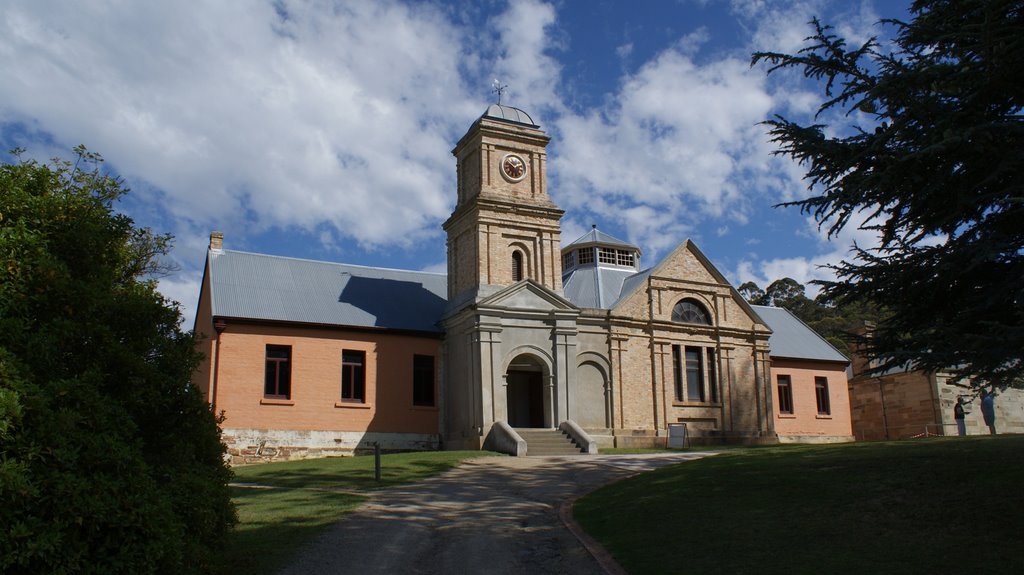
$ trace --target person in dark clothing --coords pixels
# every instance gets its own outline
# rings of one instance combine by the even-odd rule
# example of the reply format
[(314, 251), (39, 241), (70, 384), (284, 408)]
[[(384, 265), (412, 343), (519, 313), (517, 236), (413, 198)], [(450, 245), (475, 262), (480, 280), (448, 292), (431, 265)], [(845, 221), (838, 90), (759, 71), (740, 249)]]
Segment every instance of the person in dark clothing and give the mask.
[(981, 390), (981, 409), (985, 425), (989, 428), (990, 434), (995, 435), (996, 433), (994, 406), (994, 393), (986, 390)]
[(966, 436), (965, 415), (965, 411), (963, 405), (963, 397), (958, 397), (955, 405), (954, 406), (954, 418), (956, 422), (958, 434), (960, 436)]

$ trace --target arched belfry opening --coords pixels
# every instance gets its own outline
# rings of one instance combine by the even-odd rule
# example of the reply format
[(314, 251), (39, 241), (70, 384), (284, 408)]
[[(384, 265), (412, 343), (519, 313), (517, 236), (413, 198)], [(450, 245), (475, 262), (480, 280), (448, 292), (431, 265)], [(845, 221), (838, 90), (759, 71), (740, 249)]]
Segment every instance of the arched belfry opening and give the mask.
[(512, 281), (515, 282), (521, 281), (524, 277), (523, 268), (523, 255), (521, 251), (515, 250), (512, 254)]
[(513, 428), (553, 428), (550, 415), (551, 407), (550, 389), (546, 384), (549, 377), (548, 371), (542, 362), (529, 354), (522, 354), (513, 359), (508, 367), (506, 375), (506, 389), (507, 421)]

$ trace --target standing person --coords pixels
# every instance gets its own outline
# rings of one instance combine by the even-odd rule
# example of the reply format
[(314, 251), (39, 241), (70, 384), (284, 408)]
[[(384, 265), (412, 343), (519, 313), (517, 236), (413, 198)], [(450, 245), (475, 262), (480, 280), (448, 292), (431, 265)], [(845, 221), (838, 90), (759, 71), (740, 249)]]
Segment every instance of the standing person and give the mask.
[(955, 419), (959, 436), (966, 436), (965, 415), (965, 411), (963, 405), (963, 397), (958, 397), (955, 405), (954, 406), (954, 419)]
[(984, 422), (989, 428), (990, 434), (996, 435), (994, 405), (994, 392), (983, 390), (981, 392), (981, 408)]

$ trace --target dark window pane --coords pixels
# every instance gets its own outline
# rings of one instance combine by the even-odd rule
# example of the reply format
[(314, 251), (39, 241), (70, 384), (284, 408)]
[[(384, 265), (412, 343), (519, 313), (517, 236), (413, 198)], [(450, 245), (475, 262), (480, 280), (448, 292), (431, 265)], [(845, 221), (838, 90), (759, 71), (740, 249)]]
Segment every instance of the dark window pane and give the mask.
[(687, 401), (705, 401), (703, 381), (701, 349), (688, 347), (685, 349), (686, 357)]
[(710, 316), (704, 306), (695, 300), (689, 299), (684, 299), (674, 306), (672, 314), (672, 321), (680, 323), (686, 323), (706, 325), (711, 325)]
[(430, 356), (414, 355), (413, 376), (413, 404), (419, 406), (433, 406), (435, 401), (434, 396), (434, 357)]
[(344, 350), (342, 356), (342, 378), (341, 401), (365, 402), (365, 352), (359, 351)]
[(815, 386), (818, 415), (830, 415), (830, 407), (828, 385), (827, 377), (815, 377)]
[(684, 401), (683, 388), (683, 378), (681, 352), (681, 346), (677, 345), (672, 345), (673, 359), (673, 369), (675, 396), (677, 401)]
[(282, 399), (290, 399), (290, 364), (291, 346), (284, 346), (268, 345), (266, 348), (264, 396), (269, 398)]
[(714, 403), (718, 403), (718, 383), (716, 375), (716, 368), (717, 364), (715, 350), (714, 348), (707, 348), (708, 376), (708, 387), (710, 394), (710, 401)]
[(789, 376), (779, 375), (777, 381), (779, 401), (779, 412), (785, 414), (792, 414), (793, 412), (791, 381)]

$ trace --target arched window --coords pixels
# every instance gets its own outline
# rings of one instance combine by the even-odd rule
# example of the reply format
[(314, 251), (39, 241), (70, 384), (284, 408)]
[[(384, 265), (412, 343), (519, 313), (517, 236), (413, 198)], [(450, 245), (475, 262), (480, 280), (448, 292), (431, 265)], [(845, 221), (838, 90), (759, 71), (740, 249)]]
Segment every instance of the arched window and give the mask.
[(684, 299), (677, 303), (673, 309), (672, 318), (673, 322), (694, 324), (711, 325), (710, 315), (702, 304), (695, 300), (691, 299)]
[(517, 282), (523, 279), (523, 254), (517, 250), (512, 253), (512, 281)]

